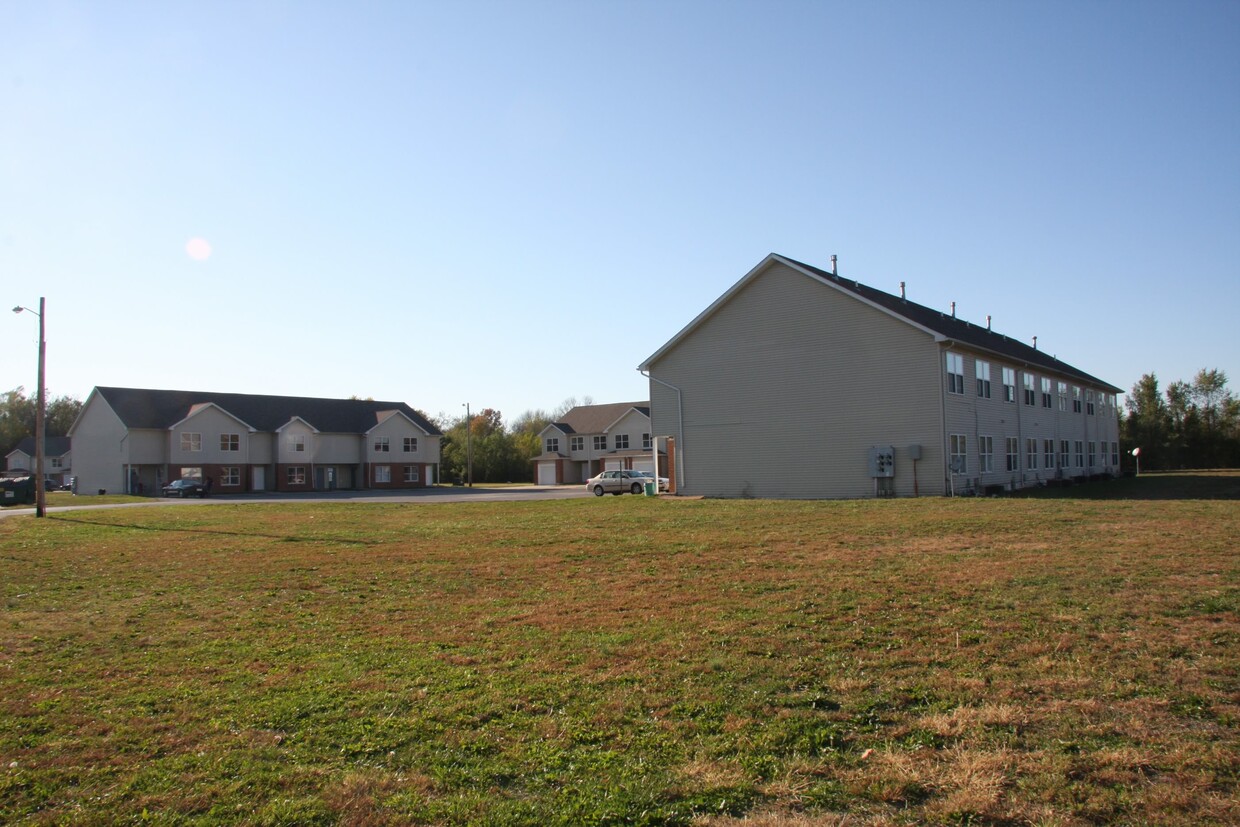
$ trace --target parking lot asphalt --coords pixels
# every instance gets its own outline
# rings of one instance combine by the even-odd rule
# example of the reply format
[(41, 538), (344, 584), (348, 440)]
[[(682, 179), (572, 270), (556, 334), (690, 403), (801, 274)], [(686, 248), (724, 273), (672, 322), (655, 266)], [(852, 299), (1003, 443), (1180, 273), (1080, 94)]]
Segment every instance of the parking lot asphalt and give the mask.
[[(204, 506), (228, 504), (295, 502), (372, 502), (426, 504), (463, 502), (503, 502), (581, 498), (593, 495), (581, 485), (549, 486), (515, 486), (491, 487), (477, 485), (472, 487), (462, 486), (437, 486), (429, 488), (394, 491), (360, 490), (302, 493), (263, 492), (216, 496), (199, 499), (154, 498), (141, 502), (91, 505), (92, 496), (76, 496), (72, 505), (48, 506), (47, 513), (81, 510), (92, 510), (160, 506)], [(0, 518), (34, 514), (34, 507), (0, 507)]]

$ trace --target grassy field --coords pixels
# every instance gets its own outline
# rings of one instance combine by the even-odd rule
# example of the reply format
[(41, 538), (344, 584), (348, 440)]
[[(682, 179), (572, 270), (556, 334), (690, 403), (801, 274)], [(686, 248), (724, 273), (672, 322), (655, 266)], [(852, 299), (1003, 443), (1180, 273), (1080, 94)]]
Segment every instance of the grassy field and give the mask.
[(1240, 821), (1240, 552), (1240, 476), (1203, 474), (1144, 478), (1019, 498), (842, 502), (694, 501), (632, 497), (508, 504), (259, 504), (80, 512), (0, 520), (0, 822), (8, 824), (746, 824), (1234, 824)]

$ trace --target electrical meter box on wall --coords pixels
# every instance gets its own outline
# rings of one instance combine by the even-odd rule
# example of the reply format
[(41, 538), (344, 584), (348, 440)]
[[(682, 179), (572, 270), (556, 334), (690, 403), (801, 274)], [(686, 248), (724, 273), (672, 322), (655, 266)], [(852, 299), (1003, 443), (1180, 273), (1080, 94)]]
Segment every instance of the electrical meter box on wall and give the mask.
[(873, 446), (868, 450), (870, 472), (870, 476), (876, 478), (889, 478), (894, 476), (894, 450), (891, 445), (884, 446)]

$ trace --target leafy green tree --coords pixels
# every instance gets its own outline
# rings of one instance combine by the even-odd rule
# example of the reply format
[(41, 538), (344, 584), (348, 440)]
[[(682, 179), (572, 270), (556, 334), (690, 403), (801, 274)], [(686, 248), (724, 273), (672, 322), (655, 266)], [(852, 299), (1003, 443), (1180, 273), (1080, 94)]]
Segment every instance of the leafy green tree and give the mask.
[[(19, 386), (4, 393), (0, 398), (0, 456), (4, 456), (15, 448), (22, 439), (34, 436), (36, 428), (37, 406), (37, 396), (26, 397), (23, 387)], [(83, 405), (80, 401), (67, 396), (48, 398), (45, 423), (47, 436), (66, 436)]]
[(1170, 417), (1161, 393), (1156, 375), (1151, 373), (1142, 376), (1134, 386), (1125, 403), (1129, 413), (1123, 420), (1125, 451), (1130, 453), (1133, 448), (1140, 448), (1142, 467), (1153, 470), (1165, 467), (1170, 447)]

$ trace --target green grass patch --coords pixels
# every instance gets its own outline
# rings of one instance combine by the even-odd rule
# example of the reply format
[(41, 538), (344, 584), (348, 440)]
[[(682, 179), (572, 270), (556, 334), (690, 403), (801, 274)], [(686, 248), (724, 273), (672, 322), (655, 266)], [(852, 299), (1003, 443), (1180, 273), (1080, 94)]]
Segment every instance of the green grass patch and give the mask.
[[(1236, 823), (1240, 639), (1237, 612), (1240, 510), (1234, 497), (1202, 495), (1202, 475), (1193, 475), (1176, 498), (1174, 476), (1125, 481), (1130, 497), (1094, 496), (1091, 485), (1020, 498), (849, 502), (689, 501), (635, 497), (506, 504), (268, 503), (71, 512), (0, 520), (0, 822), (18, 824), (692, 824), (927, 823), (959, 824)], [(1236, 477), (1210, 475), (1226, 493)]]

